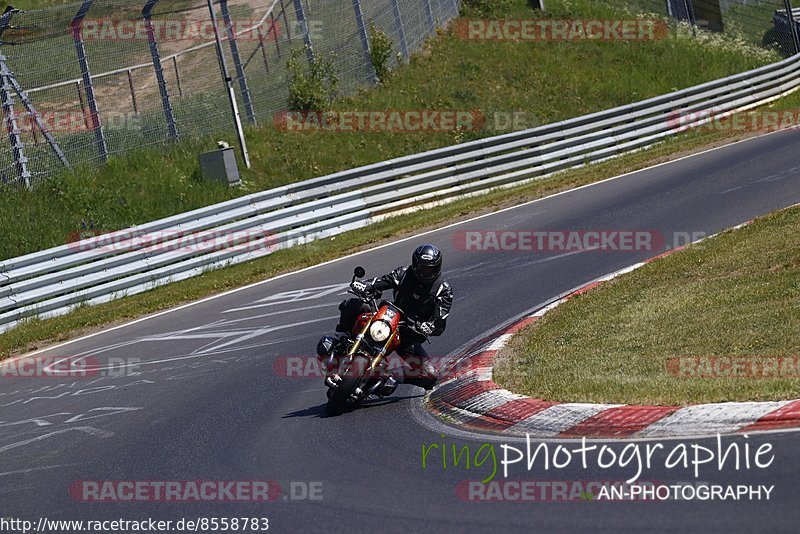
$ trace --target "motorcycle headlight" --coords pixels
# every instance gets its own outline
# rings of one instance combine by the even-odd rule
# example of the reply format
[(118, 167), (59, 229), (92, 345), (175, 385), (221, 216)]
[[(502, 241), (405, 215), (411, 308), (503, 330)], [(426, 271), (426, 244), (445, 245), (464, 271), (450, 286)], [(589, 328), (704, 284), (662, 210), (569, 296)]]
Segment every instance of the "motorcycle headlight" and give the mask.
[(390, 326), (386, 323), (382, 321), (377, 321), (370, 326), (369, 334), (372, 339), (378, 342), (382, 342), (386, 340), (389, 336), (391, 332)]

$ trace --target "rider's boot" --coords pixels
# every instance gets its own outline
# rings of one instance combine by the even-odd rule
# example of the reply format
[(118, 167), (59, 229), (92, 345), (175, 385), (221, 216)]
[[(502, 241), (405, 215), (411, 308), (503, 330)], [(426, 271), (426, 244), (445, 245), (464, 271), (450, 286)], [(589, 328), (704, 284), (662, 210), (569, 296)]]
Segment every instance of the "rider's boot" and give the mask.
[(339, 356), (342, 354), (348, 339), (347, 333), (338, 331), (331, 335), (323, 336), (319, 341), (317, 347), (317, 357), (325, 371), (325, 381), (326, 385), (330, 386), (329, 380), (333, 378), (339, 366)]
[(433, 389), (438, 380), (436, 371), (432, 364), (429, 360), (424, 360), (421, 364), (419, 370), (405, 375), (403, 379), (403, 383), (421, 387), (427, 391)]
[(392, 376), (388, 376), (385, 380), (384, 384), (377, 390), (376, 394), (380, 397), (385, 397), (389, 396), (394, 393), (399, 383), (397, 379)]

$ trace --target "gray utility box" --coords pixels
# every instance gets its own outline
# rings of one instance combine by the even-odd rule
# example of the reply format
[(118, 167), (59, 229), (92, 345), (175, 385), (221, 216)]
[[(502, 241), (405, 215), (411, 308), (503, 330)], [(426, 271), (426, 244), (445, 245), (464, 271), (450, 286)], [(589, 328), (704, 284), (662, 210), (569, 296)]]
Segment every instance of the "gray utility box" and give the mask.
[(203, 179), (221, 181), (232, 186), (240, 184), (240, 178), (235, 153), (233, 147), (227, 147), (208, 152), (199, 154), (198, 159)]

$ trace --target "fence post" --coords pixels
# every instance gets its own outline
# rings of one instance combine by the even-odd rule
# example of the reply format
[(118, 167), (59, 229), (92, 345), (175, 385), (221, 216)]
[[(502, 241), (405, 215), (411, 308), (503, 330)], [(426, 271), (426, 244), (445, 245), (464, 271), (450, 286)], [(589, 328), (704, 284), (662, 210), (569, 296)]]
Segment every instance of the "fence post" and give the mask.
[(309, 63), (314, 63), (315, 58), (314, 57), (313, 44), (310, 37), (310, 32), (308, 22), (305, 13), (305, 9), (302, 0), (294, 0), (296, 15), (298, 22), (299, 22), (304, 33), (304, 40), (307, 56)]
[(88, 113), (87, 113), (85, 101), (83, 93), (81, 90), (81, 80), (76, 80), (75, 85), (76, 92), (78, 97), (81, 108), (81, 111), (85, 126), (87, 130), (91, 130), (88, 120)]
[(378, 79), (371, 57), (369, 37), (366, 29), (362, 10), (360, 0), (353, 0), (353, 5), (355, 14), (355, 18), (363, 50), (366, 65), (369, 72), (369, 76), (372, 83), (376, 83)]
[(36, 128), (38, 128), (51, 148), (54, 153), (67, 168), (72, 168), (63, 151), (53, 136), (42, 121), (37, 111), (34, 107), (30, 99), (5, 63), (5, 57), (0, 54), (0, 60), (3, 60), (3, 66), (6, 72), (6, 80), (19, 97), (29, 116), (33, 118), (35, 128), (31, 125), (31, 130), (36, 140)]
[(9, 81), (11, 74), (5, 62), (4, 56), (0, 63), (0, 96), (9, 142), (11, 147), (18, 178), (26, 188), (31, 189), (31, 174), (27, 166), (28, 161), (24, 154), (24, 147), (21, 139), (16, 117), (13, 106), (14, 102), (11, 92), (12, 88)]
[(430, 28), (430, 32), (431, 34), (435, 33), (436, 27), (436, 22), (434, 18), (431, 5), (430, 0), (423, 0), (424, 5), (424, 9)]
[(175, 75), (176, 83), (178, 91), (179, 98), (183, 97), (183, 93), (181, 83), (178, 65), (177, 60), (177, 55), (173, 55), (172, 58), (173, 68)]
[(695, 25), (695, 22), (693, 5), (692, 0), (667, 0), (667, 14), (678, 21), (686, 21), (690, 23), (694, 29)]
[(407, 60), (410, 56), (401, 14), (398, 0), (391, 0), (393, 13), (398, 32), (399, 40), (400, 50), (404, 58)]
[(208, 7), (215, 37), (215, 46), (223, 80), (226, 85), (235, 127), (243, 158), (246, 168), (251, 168), (251, 165), (237, 104), (231, 78), (228, 71), (227, 64), (222, 47), (218, 29), (216, 16), (213, 5), (213, 0), (207, 0)]
[(241, 60), (235, 34), (228, 7), (228, 0), (219, 0), (222, 15), (226, 30), (227, 37), (237, 76), (241, 94), (245, 109), (246, 114), (249, 122), (255, 126), (256, 120), (245, 72)]
[(259, 45), (261, 49), (263, 61), (265, 66), (265, 71), (269, 74), (269, 64), (267, 55), (266, 44), (263, 34), (262, 28), (260, 25), (257, 29), (259, 41)]
[[(283, 18), (284, 24), (284, 31), (287, 35), (287, 39), (291, 39), (290, 28), (288, 21), (288, 17), (286, 12), (286, 8), (284, 0), (280, 0), (281, 9), (281, 13)], [(276, 45), (277, 47), (278, 38), (277, 40), (278, 33), (276, 33)], [(289, 47), (291, 48), (291, 43), (289, 43)], [(280, 51), (279, 54), (280, 57)]]
[(276, 24), (274, 16), (272, 12), (270, 12), (270, 28), (268, 32), (268, 38), (271, 34), (273, 37), (279, 59), (282, 58), (279, 42), (279, 30)]
[(138, 115), (138, 108), (133, 81), (131, 69), (127, 69), (127, 76), (134, 112), (134, 114)]
[(798, 32), (797, 24), (794, 19), (792, 11), (791, 0), (784, 0), (784, 3), (787, 14), (787, 20), (789, 25), (793, 43), (795, 53), (800, 53), (800, 36)]
[(108, 148), (99, 114), (92, 83), (92, 79), (89, 67), (82, 35), (82, 22), (86, 14), (91, 7), (93, 0), (84, 0), (80, 8), (71, 22), (71, 30), (81, 70), (83, 83), (90, 115), (90, 126), (95, 135), (95, 141), (100, 158), (103, 163), (108, 160)]
[(686, 8), (689, 21), (693, 28), (696, 28), (696, 17), (693, 2), (693, 0), (684, 0)]
[(164, 114), (167, 125), (169, 138), (174, 140), (178, 140), (178, 133), (175, 119), (169, 96), (154, 29), (151, 21), (152, 9), (159, 0), (147, 0), (142, 12), (144, 18), (148, 40), (150, 50), (161, 97)]

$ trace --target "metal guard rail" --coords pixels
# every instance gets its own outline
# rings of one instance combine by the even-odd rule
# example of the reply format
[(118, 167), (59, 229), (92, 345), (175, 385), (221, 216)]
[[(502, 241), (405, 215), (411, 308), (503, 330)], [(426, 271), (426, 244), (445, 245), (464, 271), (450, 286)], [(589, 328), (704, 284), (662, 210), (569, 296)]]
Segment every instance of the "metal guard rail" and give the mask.
[[(65, 314), (81, 304), (96, 304), (202, 274), (209, 270), (254, 259), (277, 250), (359, 228), (401, 211), (449, 201), (501, 187), (514, 186), (561, 171), (647, 147), (687, 128), (700, 126), (718, 118), (771, 102), (800, 86), (800, 54), (777, 63), (654, 98), (544, 126), (419, 153), (275, 188), (123, 230), (0, 262), (0, 333), (31, 317), (50, 317)], [(155, 247), (150, 240), (166, 235)], [(215, 236), (230, 236), (220, 243)], [(186, 248), (187, 241), (199, 246)]]

